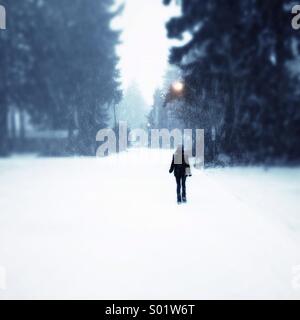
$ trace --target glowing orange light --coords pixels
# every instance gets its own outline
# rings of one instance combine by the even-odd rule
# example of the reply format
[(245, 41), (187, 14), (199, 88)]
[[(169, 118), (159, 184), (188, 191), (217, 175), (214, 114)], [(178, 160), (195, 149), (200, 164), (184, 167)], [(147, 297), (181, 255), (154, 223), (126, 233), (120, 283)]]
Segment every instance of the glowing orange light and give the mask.
[(182, 92), (184, 89), (184, 83), (180, 81), (175, 81), (177, 82), (173, 83), (172, 87), (175, 92), (178, 93), (182, 93)]

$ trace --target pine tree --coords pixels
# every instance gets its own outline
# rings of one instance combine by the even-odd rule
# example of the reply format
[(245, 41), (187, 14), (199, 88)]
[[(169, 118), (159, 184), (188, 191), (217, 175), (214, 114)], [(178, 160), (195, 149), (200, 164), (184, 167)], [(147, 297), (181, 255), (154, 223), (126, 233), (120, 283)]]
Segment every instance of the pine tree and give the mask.
[[(246, 158), (250, 156), (256, 161), (268, 158), (281, 157), (286, 154), (299, 158), (299, 151), (295, 152), (299, 123), (299, 111), (296, 107), (296, 84), (299, 80), (293, 79), (287, 65), (296, 58), (291, 46), (297, 37), (290, 24), (291, 19), (289, 1), (276, 1), (248, 0), (234, 1), (230, 0), (218, 1), (214, 0), (206, 1), (182, 0), (182, 16), (172, 19), (167, 26), (169, 37), (180, 39), (185, 32), (190, 32), (192, 36), (189, 42), (181, 46), (173, 48), (170, 58), (171, 62), (181, 67), (187, 84), (185, 99), (187, 103), (185, 117), (186, 121), (192, 121), (194, 125), (206, 129), (208, 146), (211, 126), (216, 126), (218, 138), (219, 152), (226, 152), (234, 158)], [(171, 0), (164, 0), (167, 5)]]
[(145, 127), (146, 123), (146, 116), (148, 107), (137, 84), (134, 81), (128, 88), (124, 94), (124, 96), (121, 102), (118, 107), (118, 120), (127, 122), (129, 127), (133, 129), (138, 128)]
[(34, 122), (55, 129), (68, 129), (71, 135), (77, 124), (80, 135), (73, 141), (75, 150), (81, 154), (93, 154), (96, 147), (95, 137), (98, 130), (106, 126), (107, 116), (106, 104), (120, 100), (117, 65), (118, 59), (114, 48), (118, 44), (119, 32), (112, 30), (111, 22), (117, 13), (111, 11), (114, 0), (91, 0), (87, 2), (83, 0), (75, 0), (71, 3), (67, 0), (57, 0), (45, 1), (34, 0), (28, 1), (5, 2), (9, 19), (8, 30), (1, 34), (1, 46), (0, 61), (3, 80), (0, 85), (1, 101), (0, 121), (1, 125), (1, 148), (4, 149), (7, 133), (6, 115), (9, 105), (14, 105), (29, 112)]
[(167, 129), (182, 128), (182, 120), (186, 118), (181, 117), (182, 105), (179, 101), (170, 101), (167, 104), (167, 99), (166, 95), (169, 91), (173, 83), (181, 79), (181, 73), (179, 69), (173, 66), (169, 66), (164, 76), (164, 80), (163, 84), (161, 88), (157, 88), (154, 94), (153, 101), (154, 102), (150, 112), (148, 116), (148, 120), (151, 128), (163, 129)]
[[(106, 105), (119, 100), (120, 96), (117, 65), (118, 61), (115, 50), (118, 41), (119, 33), (111, 29), (110, 24), (115, 15), (111, 10), (114, 1), (110, 0), (101, 1), (93, 0), (87, 2), (80, 0), (73, 1), (71, 6), (68, 0), (52, 2), (47, 5), (52, 9), (53, 15), (49, 17), (49, 22), (57, 26), (56, 35), (53, 33), (54, 44), (49, 48), (50, 56), (55, 55), (52, 61), (46, 60), (43, 72), (52, 76), (46, 86), (48, 92), (53, 92), (52, 99), (57, 107), (55, 112), (51, 112), (56, 126), (68, 125), (70, 133), (75, 126), (76, 118), (78, 122), (79, 135), (75, 147), (80, 154), (94, 154), (96, 146), (95, 139), (97, 131), (107, 125), (108, 113)], [(56, 14), (60, 10), (60, 14)]]
[(32, 83), (28, 76), (33, 67), (33, 62), (31, 52), (31, 48), (29, 44), (27, 35), (30, 33), (30, 24), (32, 13), (35, 3), (24, 1), (11, 2), (2, 0), (1, 3), (6, 8), (7, 22), (7, 30), (0, 30), (0, 68), (1, 72), (0, 93), (0, 154), (5, 156), (9, 151), (9, 145), (7, 127), (7, 116), (10, 105), (14, 105), (19, 106), (21, 110), (29, 108)]

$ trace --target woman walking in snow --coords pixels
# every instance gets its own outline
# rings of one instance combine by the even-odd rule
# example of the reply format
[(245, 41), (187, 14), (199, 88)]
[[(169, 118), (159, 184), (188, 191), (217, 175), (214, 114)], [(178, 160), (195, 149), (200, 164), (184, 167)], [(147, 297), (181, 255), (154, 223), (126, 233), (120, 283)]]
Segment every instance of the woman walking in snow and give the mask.
[(186, 178), (187, 176), (191, 176), (191, 172), (188, 155), (184, 150), (184, 146), (178, 146), (173, 156), (171, 166), (169, 171), (170, 173), (174, 172), (174, 175), (176, 179), (177, 189), (177, 202), (178, 204), (185, 203), (187, 202), (186, 193)]

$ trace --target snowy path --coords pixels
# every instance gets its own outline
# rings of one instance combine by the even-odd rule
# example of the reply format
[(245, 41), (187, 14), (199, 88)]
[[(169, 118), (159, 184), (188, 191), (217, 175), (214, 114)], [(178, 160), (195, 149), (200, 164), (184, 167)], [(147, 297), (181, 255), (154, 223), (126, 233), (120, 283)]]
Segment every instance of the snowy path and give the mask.
[(177, 206), (174, 179), (168, 172), (171, 152), (142, 150), (104, 159), (24, 159), (0, 160), (0, 265), (7, 270), (6, 290), (0, 290), (0, 298), (81, 298), (128, 299), (276, 298), (300, 298), (300, 291), (292, 288), (293, 267), (300, 264), (300, 218), (299, 213), (300, 169), (278, 169), (265, 172), (260, 169), (232, 169), (195, 172), (193, 178), (188, 181), (188, 205)]

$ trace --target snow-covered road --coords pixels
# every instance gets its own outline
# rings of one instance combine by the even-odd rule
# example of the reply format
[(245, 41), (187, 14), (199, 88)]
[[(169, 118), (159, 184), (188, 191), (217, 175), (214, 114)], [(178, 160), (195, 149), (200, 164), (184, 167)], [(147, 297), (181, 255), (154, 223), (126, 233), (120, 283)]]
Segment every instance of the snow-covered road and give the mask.
[(168, 172), (171, 156), (169, 151), (132, 150), (124, 154), (103, 159), (84, 158), (80, 159), (47, 159), (17, 158), (0, 160), (0, 270), (5, 281), (0, 288), (0, 298), (71, 298), (132, 299), (289, 298), (300, 298), (300, 276), (292, 273), (300, 264), (300, 169), (271, 169), (267, 171), (257, 168), (216, 169), (204, 171), (195, 171), (193, 176), (187, 183), (189, 204), (180, 206), (176, 205), (175, 180)]

